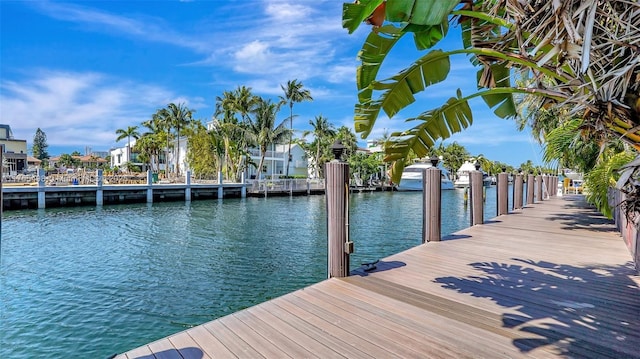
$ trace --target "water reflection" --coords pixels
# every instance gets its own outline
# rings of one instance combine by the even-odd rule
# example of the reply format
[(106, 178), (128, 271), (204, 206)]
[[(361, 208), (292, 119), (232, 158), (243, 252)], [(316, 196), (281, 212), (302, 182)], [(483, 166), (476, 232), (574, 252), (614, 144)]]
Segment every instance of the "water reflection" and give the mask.
[[(71, 352), (80, 357), (104, 357), (133, 348), (184, 329), (233, 312), (323, 280), (327, 270), (326, 207), (324, 196), (288, 198), (256, 198), (78, 208), (6, 212), (3, 219), (0, 264), (0, 343), (0, 358), (61, 357)], [(422, 193), (354, 193), (350, 200), (350, 238), (355, 244), (355, 252), (351, 257), (351, 268), (391, 255), (421, 243)], [(446, 235), (469, 226), (468, 210), (462, 203), (463, 191), (443, 191), (442, 234)], [(486, 211), (492, 215), (496, 211), (490, 188), (487, 194)]]

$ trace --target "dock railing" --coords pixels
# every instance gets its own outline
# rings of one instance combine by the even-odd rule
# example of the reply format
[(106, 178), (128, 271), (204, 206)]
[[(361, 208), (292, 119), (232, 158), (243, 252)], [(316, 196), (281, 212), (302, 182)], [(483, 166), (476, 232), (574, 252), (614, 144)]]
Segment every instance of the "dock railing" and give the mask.
[(609, 199), (609, 204), (613, 209), (613, 218), (618, 229), (634, 260), (636, 270), (640, 273), (640, 243), (638, 227), (637, 223), (640, 219), (637, 213), (635, 215), (635, 221), (630, 221), (627, 217), (623, 203), (627, 198), (625, 194), (618, 189), (610, 188), (608, 197)]
[(258, 180), (248, 180), (248, 191), (255, 193), (264, 193), (268, 195), (269, 192), (277, 192), (281, 193), (286, 192), (305, 192), (324, 189), (325, 185), (324, 179), (262, 179)]

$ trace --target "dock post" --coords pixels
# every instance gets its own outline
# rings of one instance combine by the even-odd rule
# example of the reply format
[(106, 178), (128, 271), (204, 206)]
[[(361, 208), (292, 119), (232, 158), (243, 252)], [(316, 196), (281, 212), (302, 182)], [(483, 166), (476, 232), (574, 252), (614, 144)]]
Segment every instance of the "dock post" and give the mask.
[(103, 191), (103, 169), (97, 169), (96, 172), (96, 205), (98, 206), (102, 206), (104, 202)]
[(147, 203), (153, 203), (153, 198), (152, 179), (152, 174), (151, 170), (147, 170)]
[(45, 172), (43, 168), (38, 168), (37, 170), (38, 184), (38, 208), (43, 210), (46, 206), (46, 202), (45, 181)]
[(224, 195), (223, 188), (223, 174), (221, 170), (219, 173), (218, 171), (218, 185), (219, 183), (218, 192), (218, 199), (222, 199)]
[(498, 174), (497, 179), (497, 216), (504, 215), (508, 214), (508, 174), (504, 171), (507, 169), (503, 168), (503, 172)]
[(241, 192), (241, 198), (246, 198), (247, 189), (246, 188), (246, 175), (244, 171), (241, 175), (241, 182), (243, 186), (242, 185)]
[(353, 252), (353, 243), (349, 241), (348, 199), (349, 193), (349, 164), (340, 160), (344, 147), (339, 140), (332, 145), (335, 159), (325, 164), (326, 181), (325, 186), (327, 210), (328, 257), (328, 277), (346, 277), (349, 273), (349, 254)]
[(515, 175), (513, 185), (513, 208), (514, 210), (523, 208), (523, 175), (519, 169), (519, 173)]
[(545, 176), (544, 174), (543, 185), (545, 186), (543, 190), (543, 194), (545, 194), (545, 198), (546, 200), (550, 199), (550, 191), (549, 193), (550, 187), (551, 174), (547, 174)]
[(477, 162), (476, 171), (470, 172), (470, 198), (471, 202), (470, 225), (473, 226), (477, 224), (483, 224), (484, 222), (483, 208), (484, 200), (484, 196), (483, 173), (479, 170), (480, 166)]
[(186, 171), (185, 178), (185, 202), (190, 202), (191, 200), (191, 171)]
[(423, 220), (422, 243), (441, 240), (441, 170), (437, 168), (438, 158), (434, 156), (430, 158), (433, 167), (428, 168), (423, 171)]
[(543, 184), (543, 176), (541, 175), (537, 175), (535, 179), (536, 196), (536, 200), (540, 202), (542, 202), (543, 198), (543, 192), (542, 188)]
[(535, 178), (532, 172), (530, 172), (527, 177), (527, 187), (526, 204), (533, 204), (535, 203), (534, 199), (535, 179)]

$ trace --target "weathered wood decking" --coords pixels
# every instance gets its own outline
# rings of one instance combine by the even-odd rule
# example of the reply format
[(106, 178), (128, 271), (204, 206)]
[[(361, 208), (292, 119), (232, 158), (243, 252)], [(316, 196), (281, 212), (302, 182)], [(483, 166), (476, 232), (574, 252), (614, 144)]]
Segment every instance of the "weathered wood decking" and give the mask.
[(572, 357), (611, 358), (640, 357), (640, 279), (634, 270), (628, 250), (611, 223), (586, 205), (579, 195), (549, 200), (457, 233), (448, 240), (423, 245), (384, 259), (373, 272), (361, 272), (344, 279), (331, 279), (122, 354), (117, 358), (308, 358), (355, 358)]

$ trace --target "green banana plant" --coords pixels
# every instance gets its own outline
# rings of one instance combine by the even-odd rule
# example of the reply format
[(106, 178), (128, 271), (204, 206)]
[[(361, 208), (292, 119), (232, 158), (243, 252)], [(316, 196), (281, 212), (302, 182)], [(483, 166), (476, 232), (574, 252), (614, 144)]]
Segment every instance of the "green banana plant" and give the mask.
[[(392, 135), (390, 145), (386, 147), (386, 161), (394, 161), (396, 181), (399, 176), (408, 153), (424, 154), (433, 143), (469, 126), (474, 121), (466, 100), (480, 95), (498, 117), (507, 118), (517, 115), (513, 94), (520, 91), (546, 97), (553, 103), (573, 103), (595, 131), (616, 133), (639, 150), (640, 130), (635, 112), (640, 113), (640, 103), (637, 99), (638, 88), (632, 79), (640, 80), (638, 65), (640, 57), (617, 49), (634, 49), (611, 38), (633, 39), (638, 27), (614, 26), (635, 23), (640, 12), (629, 10), (640, 5), (615, 0), (600, 9), (592, 0), (582, 4), (577, 0), (569, 0), (566, 6), (560, 7), (525, 1), (516, 3), (477, 0), (472, 1), (412, 0), (362, 0), (343, 5), (343, 25), (351, 33), (364, 21), (374, 26), (359, 55), (362, 64), (358, 69), (358, 102), (355, 108), (355, 129), (363, 138), (368, 137), (382, 109), (390, 119), (415, 101), (415, 95), (434, 84), (445, 80), (449, 73), (449, 56), (457, 54), (472, 55), (472, 63), (481, 67), (478, 73), (478, 93), (463, 98), (460, 93), (443, 105), (408, 121), (420, 120), (420, 124), (409, 130)], [(413, 33), (417, 49), (431, 48), (446, 35), (447, 26), (456, 16), (462, 25), (463, 49), (446, 52), (435, 50), (423, 56), (410, 66), (388, 79), (377, 80), (378, 70), (395, 43), (407, 33)], [(548, 85), (510, 91), (514, 69), (533, 72), (535, 77), (545, 78)], [(607, 59), (595, 58), (591, 50), (592, 41), (602, 48), (604, 42), (621, 58), (613, 60), (609, 69)], [(590, 32), (600, 19), (611, 18), (610, 13), (619, 13), (615, 23), (608, 23), (609, 31), (596, 30), (598, 38)], [(583, 45), (578, 45), (574, 39), (581, 38), (574, 30), (585, 28)], [(616, 98), (625, 86), (629, 89), (624, 100)], [(557, 25), (562, 21), (574, 21), (574, 27)], [(557, 16), (562, 12), (568, 12), (564, 19)]]

